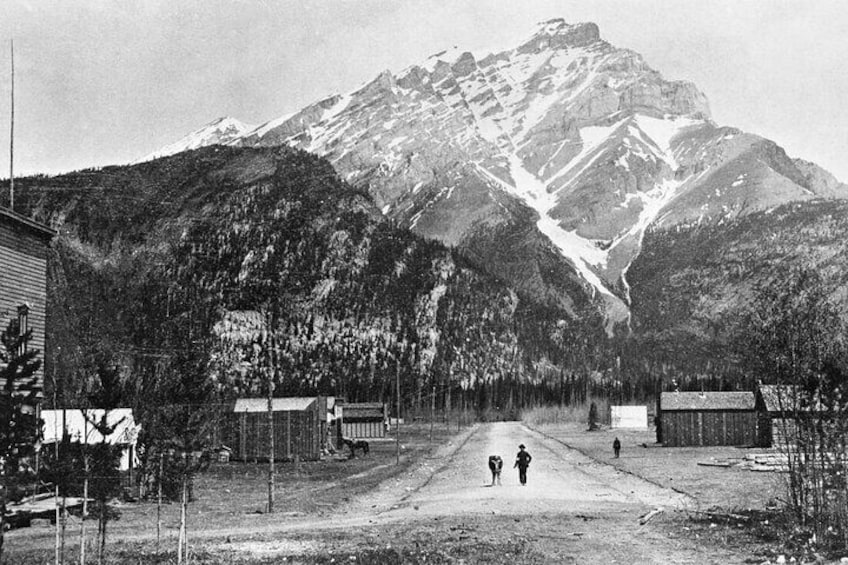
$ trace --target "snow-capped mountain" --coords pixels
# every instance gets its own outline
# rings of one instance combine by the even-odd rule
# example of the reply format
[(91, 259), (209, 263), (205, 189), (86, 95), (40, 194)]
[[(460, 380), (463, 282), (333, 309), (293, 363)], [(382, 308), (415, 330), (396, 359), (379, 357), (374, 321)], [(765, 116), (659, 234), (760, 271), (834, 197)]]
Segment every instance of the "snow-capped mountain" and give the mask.
[(562, 285), (562, 269), (551, 262), (564, 259), (575, 269), (569, 277), (604, 304), (611, 324), (629, 319), (628, 268), (639, 253), (648, 227), (718, 221), (768, 209), (789, 201), (848, 196), (848, 188), (811, 163), (791, 159), (772, 141), (711, 122), (707, 98), (691, 83), (666, 80), (633, 51), (616, 48), (600, 38), (598, 27), (591, 23), (570, 25), (559, 19), (542, 23), (521, 45), (496, 53), (478, 54), (452, 49), (395, 74), (386, 71), (357, 90), (323, 99), (295, 113), (215, 142), (247, 146), (291, 145), (327, 157), (349, 183), (367, 188), (385, 215), (423, 235), (463, 248), (469, 255), (519, 287), (568, 304), (573, 288)]
[(137, 162), (144, 162), (190, 150), (217, 144), (227, 144), (239, 138), (244, 134), (254, 130), (255, 126), (245, 124), (231, 117), (221, 117), (182, 138), (178, 141), (163, 147), (138, 160)]

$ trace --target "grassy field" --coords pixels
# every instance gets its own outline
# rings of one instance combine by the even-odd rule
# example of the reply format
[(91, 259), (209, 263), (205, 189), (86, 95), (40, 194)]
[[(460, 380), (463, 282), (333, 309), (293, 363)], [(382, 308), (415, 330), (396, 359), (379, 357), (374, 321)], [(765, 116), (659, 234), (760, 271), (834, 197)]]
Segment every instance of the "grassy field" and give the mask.
[[(429, 425), (422, 423), (403, 427), (400, 465), (396, 465), (395, 441), (372, 441), (369, 457), (333, 456), (322, 461), (278, 464), (275, 514), (267, 515), (267, 466), (260, 463), (219, 463), (198, 477), (188, 519), (193, 563), (205, 565), (241, 564), (260, 565), (283, 562), (316, 563), (544, 563), (538, 553), (540, 541), (562, 532), (584, 531), (583, 545), (592, 545), (591, 532), (579, 519), (566, 513), (520, 521), (509, 515), (480, 518), (445, 516), (427, 524), (415, 523), (314, 532), (308, 530), (288, 531), (282, 536), (274, 529), (297, 517), (325, 523), (344, 511), (347, 503), (383, 484), (399, 483), (426, 464), (437, 447), (460, 440), (456, 426), (435, 425), (433, 443), (429, 442)], [(697, 462), (741, 457), (752, 450), (732, 448), (656, 448), (652, 431), (612, 431), (605, 427), (589, 433), (575, 415), (561, 415), (530, 426), (596, 460), (694, 497), (690, 512), (667, 513), (650, 524), (657, 535), (703, 545), (707, 555), (716, 547), (771, 557), (768, 551), (782, 543), (772, 528), (759, 527), (770, 519), (764, 513), (758, 522), (718, 521), (706, 511), (757, 516), (782, 490), (780, 473), (759, 473), (732, 467), (704, 467)], [(166, 504), (162, 513), (163, 537), (158, 549), (155, 538), (157, 518), (155, 502), (119, 503), (120, 519), (110, 523), (110, 540), (107, 550), (107, 564), (174, 564), (179, 514), (178, 504)], [(7, 564), (32, 565), (53, 562), (54, 527), (47, 524), (11, 531), (6, 542)], [(65, 563), (77, 562), (80, 520), (73, 518), (68, 529)], [(95, 523), (89, 520), (89, 563), (96, 563), (93, 545)], [(622, 443), (621, 458), (613, 459), (612, 441), (617, 435)], [(602, 537), (593, 551), (604, 551)], [(297, 555), (283, 559), (280, 555)]]
[[(449, 431), (444, 424), (434, 426), (431, 444), (429, 424), (402, 425), (400, 461), (397, 465), (397, 448), (393, 438), (370, 441), (370, 454), (350, 459), (347, 450), (320, 461), (295, 463), (285, 462), (276, 464), (275, 514), (267, 515), (267, 463), (214, 463), (211, 468), (197, 477), (187, 519), (190, 537), (228, 540), (227, 530), (237, 524), (241, 531), (252, 530), (248, 536), (261, 537), (262, 531), (296, 516), (306, 515), (331, 519), (333, 514), (358, 495), (372, 490), (378, 484), (405, 473), (436, 447), (452, 440), (458, 431), (454, 422)], [(162, 539), (158, 553), (156, 544), (157, 506), (155, 500), (133, 503), (114, 503), (120, 518), (109, 523), (108, 563), (175, 563), (176, 538), (179, 528), (179, 505), (175, 503), (164, 504), (161, 509)], [(53, 563), (55, 528), (47, 523), (7, 532), (5, 548), (6, 562), (24, 565)], [(65, 563), (74, 563), (78, 558), (80, 519), (71, 516), (67, 527)], [(192, 563), (236, 563), (235, 557), (221, 560), (220, 551), (208, 553), (201, 550)], [(95, 520), (86, 520), (89, 563), (96, 562), (94, 550)], [(254, 555), (249, 563), (262, 562), (261, 557)]]
[[(665, 448), (657, 445), (654, 430), (612, 430), (605, 426), (596, 431), (587, 432), (585, 423), (570, 423), (533, 426), (538, 430), (580, 451), (596, 460), (609, 464), (623, 471), (635, 474), (656, 484), (690, 495), (696, 501), (699, 509), (718, 507), (728, 510), (763, 509), (782, 494), (785, 476), (781, 473), (754, 472), (738, 466), (724, 467), (702, 466), (697, 463), (731, 459), (742, 459), (746, 454), (763, 453), (763, 448), (709, 447)], [(619, 438), (622, 446), (620, 458), (614, 459), (612, 445), (615, 437)]]
[[(726, 467), (698, 465), (707, 462), (742, 460), (745, 455), (763, 453), (763, 448), (719, 447), (667, 448), (656, 443), (655, 430), (613, 430), (603, 425), (599, 430), (587, 432), (585, 421), (564, 424), (548, 423), (533, 428), (574, 448), (594, 459), (657, 484), (690, 495), (693, 504), (686, 510), (668, 513), (657, 523), (671, 539), (681, 538), (692, 540), (706, 548), (719, 548), (759, 556), (750, 558), (752, 563), (776, 563), (782, 558), (788, 563), (793, 557), (800, 563), (829, 563), (844, 555), (819, 551), (809, 538), (792, 525), (790, 516), (783, 510), (782, 499), (786, 498), (786, 474), (778, 472), (755, 472), (739, 464)], [(614, 458), (612, 444), (615, 437), (619, 438), (622, 446), (619, 459)]]

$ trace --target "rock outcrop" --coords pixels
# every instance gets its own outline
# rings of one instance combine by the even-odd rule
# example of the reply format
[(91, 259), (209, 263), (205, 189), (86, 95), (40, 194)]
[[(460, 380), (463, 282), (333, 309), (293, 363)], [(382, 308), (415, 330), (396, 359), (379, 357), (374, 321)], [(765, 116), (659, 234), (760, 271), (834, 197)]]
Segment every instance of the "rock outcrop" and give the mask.
[[(606, 307), (611, 326), (628, 320), (629, 290), (626, 276), (648, 226), (709, 222), (765, 210), (789, 201), (848, 196), (846, 187), (812, 164), (790, 159), (776, 143), (712, 123), (707, 99), (692, 83), (666, 80), (633, 51), (617, 48), (602, 39), (595, 23), (544, 22), (518, 47), (482, 55), (453, 48), (395, 74), (386, 71), (358, 90), (326, 98), (292, 115), (268, 122), (228, 143), (247, 146), (290, 145), (325, 156), (348, 182), (368, 190), (385, 215), (420, 234), (463, 249), (483, 265), (527, 291), (542, 292), (566, 306), (582, 291)], [(489, 238), (508, 235), (494, 251)], [(556, 262), (568, 264), (565, 275)]]

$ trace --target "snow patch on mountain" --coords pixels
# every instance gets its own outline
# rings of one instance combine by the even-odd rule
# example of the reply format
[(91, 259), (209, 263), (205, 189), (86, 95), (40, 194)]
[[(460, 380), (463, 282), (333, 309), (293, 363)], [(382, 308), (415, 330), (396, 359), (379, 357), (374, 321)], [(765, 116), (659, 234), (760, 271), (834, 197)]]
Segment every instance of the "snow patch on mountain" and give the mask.
[[(569, 161), (568, 163), (546, 180), (546, 184), (549, 186), (572, 171), (579, 164), (580, 164), (614, 134), (629, 118), (626, 118), (610, 126), (593, 126), (581, 128), (579, 132), (581, 140), (582, 146), (580, 153)], [(587, 169), (600, 154), (600, 151), (589, 163), (585, 165), (581, 171)], [(579, 172), (575, 177), (579, 176)]]
[(525, 167), (520, 157), (513, 153), (507, 156), (512, 184), (501, 179), (477, 163), (477, 168), (488, 180), (492, 181), (509, 193), (517, 197), (540, 215), (536, 225), (540, 231), (549, 238), (563, 256), (570, 260), (584, 279), (598, 292), (613, 297), (613, 294), (592, 268), (592, 265), (606, 265), (607, 252), (601, 249), (593, 242), (576, 234), (576, 232), (563, 229), (555, 219), (550, 216), (550, 211), (556, 204), (555, 196), (548, 192), (547, 185)]
[(636, 114), (634, 121), (637, 128), (636, 133), (640, 131), (645, 133), (659, 151), (659, 156), (667, 162), (673, 171), (679, 167), (671, 149), (672, 139), (686, 128), (704, 124), (704, 120), (699, 120), (678, 116), (666, 116), (662, 118), (655, 118), (640, 114)]
[[(661, 219), (660, 214), (674, 199), (680, 192), (682, 187), (699, 179), (707, 173), (708, 168), (696, 175), (691, 175), (684, 179), (667, 179), (656, 185), (652, 190), (636, 195), (641, 201), (643, 207), (637, 220), (625, 234), (613, 243), (612, 247), (627, 237), (635, 237), (638, 241), (638, 247), (641, 248), (643, 238), (648, 227)], [(634, 256), (623, 269), (621, 275), (621, 281), (625, 291), (627, 302), (630, 303), (630, 288), (626, 278), (629, 268), (636, 256)]]
[(173, 143), (165, 146), (136, 161), (137, 163), (144, 162), (211, 145), (228, 143), (238, 139), (246, 133), (253, 130), (256, 126), (246, 124), (230, 117), (223, 117), (213, 121)]
[(245, 137), (256, 136), (260, 138), (262, 137), (272, 130), (283, 124), (295, 115), (296, 111), (291, 113), (286, 114), (270, 121), (248, 132)]

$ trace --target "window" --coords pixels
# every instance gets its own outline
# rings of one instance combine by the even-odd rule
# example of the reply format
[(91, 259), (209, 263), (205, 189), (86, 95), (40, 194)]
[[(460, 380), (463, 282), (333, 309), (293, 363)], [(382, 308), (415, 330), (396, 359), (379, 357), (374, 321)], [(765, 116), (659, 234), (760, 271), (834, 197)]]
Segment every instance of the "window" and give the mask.
[[(18, 318), (18, 335), (21, 336), (25, 335), (29, 330), (28, 320), (29, 308), (27, 305), (22, 305), (17, 308)], [(17, 353), (22, 356), (27, 350), (27, 344), (25, 340), (21, 346), (21, 350)]]

